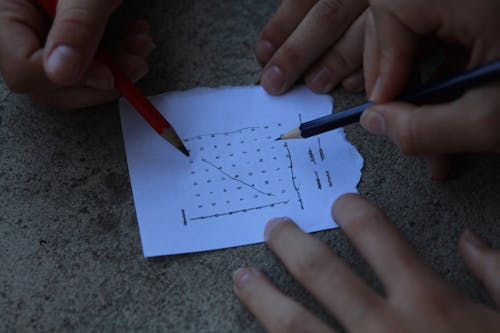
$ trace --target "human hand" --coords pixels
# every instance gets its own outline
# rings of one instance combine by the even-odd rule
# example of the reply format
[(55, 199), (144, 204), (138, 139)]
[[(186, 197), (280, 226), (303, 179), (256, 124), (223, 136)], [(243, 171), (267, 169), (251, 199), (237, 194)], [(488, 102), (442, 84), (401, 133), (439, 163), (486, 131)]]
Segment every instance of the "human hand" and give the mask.
[(314, 91), (324, 93), (330, 91), (341, 82), (346, 89), (352, 91), (363, 91), (362, 54), (364, 36), (365, 10), (367, 6), (367, 0), (282, 0), (278, 10), (261, 32), (256, 47), (256, 55), (258, 60), (265, 65), (260, 84), (271, 94), (276, 95), (281, 94), (288, 90), (300, 77), (304, 77), (307, 86)]
[[(433, 35), (444, 42), (458, 44), (469, 52), (468, 69), (474, 68), (500, 58), (500, 43), (497, 32), (500, 28), (500, 22), (497, 14), (500, 10), (500, 2), (483, 0), (478, 1), (454, 0), (439, 1), (385, 0), (371, 0), (370, 5), (371, 11), (367, 19), (364, 55), (364, 67), (367, 93), (377, 105), (367, 110), (361, 117), (361, 125), (373, 134), (386, 136), (397, 144), (403, 153), (437, 157), (442, 162), (442, 155), (460, 152), (485, 151), (494, 152), (500, 151), (500, 84), (492, 84), (471, 90), (452, 102), (441, 104), (418, 106), (402, 103), (388, 103), (404, 89), (410, 75), (418, 45), (423, 36)], [(441, 169), (435, 178), (441, 178), (447, 174), (441, 163), (432, 163), (435, 169)]]
[[(116, 98), (119, 94), (114, 88), (114, 78), (109, 68), (94, 59), (95, 54), (104, 33), (109, 17), (121, 1), (77, 0), (59, 0), (56, 16), (51, 26), (48, 16), (31, 0), (0, 0), (0, 70), (8, 87), (14, 92), (30, 94), (40, 104), (61, 109), (74, 109), (104, 103)], [(141, 21), (135, 21), (130, 24), (125, 35), (112, 52), (113, 60), (130, 79), (136, 81), (146, 74), (149, 69), (146, 58), (155, 47), (150, 35), (148, 23)]]
[[(283, 262), (295, 278), (309, 290), (340, 322), (348, 331), (357, 332), (498, 332), (500, 325), (500, 314), (484, 306), (472, 302), (461, 295), (427, 266), (403, 238), (381, 210), (357, 195), (345, 195), (336, 201), (332, 209), (332, 215), (353, 244), (361, 253), (381, 280), (386, 296), (381, 296), (369, 287), (337, 256), (324, 244), (312, 236), (304, 233), (289, 219), (274, 219), (267, 224), (265, 234), (267, 244)], [(235, 293), (269, 332), (330, 332), (334, 331), (305, 308), (282, 293), (256, 268), (238, 269), (233, 276)], [(500, 253), (486, 245), (470, 231), (466, 231), (459, 240), (459, 250), (468, 268), (486, 286), (497, 305), (500, 305)]]

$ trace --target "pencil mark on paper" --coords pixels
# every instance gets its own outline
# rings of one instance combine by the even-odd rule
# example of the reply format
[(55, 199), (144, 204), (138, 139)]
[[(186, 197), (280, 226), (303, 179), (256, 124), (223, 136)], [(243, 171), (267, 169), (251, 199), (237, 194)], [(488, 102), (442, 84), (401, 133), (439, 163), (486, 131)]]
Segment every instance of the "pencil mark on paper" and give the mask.
[(184, 209), (181, 209), (181, 212), (183, 220), (183, 223), (186, 227), (187, 225), (187, 220), (186, 216), (185, 211)]
[(317, 171), (314, 171), (316, 182), (318, 189), (321, 190), (322, 188), (321, 179), (320, 181), (319, 175)]
[(300, 112), (298, 116), (299, 116), (299, 124), (302, 124), (303, 122), (302, 115)]
[(225, 135), (226, 136), (231, 134), (240, 133), (246, 130), (248, 130), (255, 131), (253, 130), (258, 129), (261, 127), (257, 127), (253, 126), (254, 127), (246, 127), (231, 131), (225, 132), (219, 132), (207, 134), (203, 134), (197, 135), (193, 137), (184, 139), (185, 142), (196, 139), (200, 139), (203, 137), (210, 136), (208, 137), (213, 137), (221, 135)]
[(289, 201), (280, 201), (282, 202), (277, 202), (265, 205), (254, 207), (237, 210), (223, 213), (209, 215), (207, 216), (203, 216), (195, 217), (190, 219), (191, 221), (202, 220), (221, 217), (223, 216), (232, 215), (240, 213), (246, 213), (250, 211), (263, 209), (271, 207), (274, 207), (278, 205), (284, 205), (288, 204)]
[(209, 165), (224, 175), (235, 181), (240, 183), (262, 194), (269, 196), (273, 196), (273, 194), (271, 193), (267, 193), (261, 190), (260, 190), (253, 185), (245, 182), (241, 180), (230, 175), (222, 170), (222, 167), (218, 167), (218, 166), (210, 162), (203, 158), (201, 160)]
[(322, 161), (326, 160), (325, 159), (325, 156), (324, 151), (322, 147), (320, 138), (317, 139), (319, 150), (319, 154)]
[(309, 157), (311, 162), (315, 165), (316, 165), (316, 161), (314, 155), (311, 148), (310, 150), (309, 148), (308, 153)]
[(304, 207), (302, 198), (300, 192), (300, 190), (296, 184), (295, 180), (296, 178), (294, 172), (294, 167), (291, 155), (291, 152), (289, 148), (287, 143), (285, 141), (284, 146), (287, 151), (287, 156), (289, 159), (290, 164), (289, 165), (291, 172), (292, 183), (295, 191), (296, 191), (298, 198), (299, 203), (302, 210), (304, 210)]
[(329, 171), (327, 169), (326, 171), (326, 175), (328, 183), (328, 184), (330, 188), (333, 187), (332, 177), (331, 176)]

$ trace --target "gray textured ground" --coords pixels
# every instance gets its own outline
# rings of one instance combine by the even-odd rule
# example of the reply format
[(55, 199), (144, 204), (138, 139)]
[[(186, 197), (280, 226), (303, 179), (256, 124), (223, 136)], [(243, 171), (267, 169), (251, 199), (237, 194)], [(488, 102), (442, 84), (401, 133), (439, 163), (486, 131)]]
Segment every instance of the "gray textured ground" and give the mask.
[[(142, 257), (116, 103), (71, 114), (58, 113), (35, 106), (28, 97), (11, 94), (1, 84), (0, 93), (0, 331), (158, 331), (181, 332), (261, 332), (261, 328), (233, 296), (231, 289), (231, 272), (240, 266), (257, 265), (267, 272), (279, 287), (325, 317), (325, 312), (291, 278), (263, 244), (206, 253), (159, 258), (147, 260)], [(428, 179), (424, 164), (419, 159), (403, 156), (387, 141), (367, 135), (357, 124), (347, 130), (348, 136), (364, 157), (366, 163), (359, 191), (383, 207), (422, 255), (447, 279), (467, 295), (479, 301), (488, 302), (485, 291), (467, 273), (456, 252), (457, 237), (465, 227), (471, 228), (496, 245), (500, 245), (500, 176), (500, 158), (493, 156), (470, 156), (457, 158), (453, 180), (438, 185)], [(142, 82), (142, 87), (150, 94), (199, 86), (253, 85), (259, 77), (259, 68), (253, 57), (254, 39), (276, 5), (270, 0), (188, 1), (130, 1), (121, 9), (122, 14), (147, 18), (151, 22), (158, 47), (152, 58), (152, 71)], [(316, 234), (330, 245), (373, 285), (378, 285), (370, 270), (350, 246), (339, 229)], [(362, 96), (351, 96), (340, 91), (335, 93), (337, 108), (361, 101)]]

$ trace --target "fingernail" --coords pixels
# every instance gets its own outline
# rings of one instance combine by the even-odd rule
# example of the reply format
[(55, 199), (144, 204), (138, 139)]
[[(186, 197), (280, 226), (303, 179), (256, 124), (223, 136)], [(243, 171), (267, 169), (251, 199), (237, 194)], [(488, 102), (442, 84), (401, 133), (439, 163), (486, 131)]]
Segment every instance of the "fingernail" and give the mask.
[(362, 75), (354, 75), (349, 77), (343, 81), (343, 85), (346, 90), (357, 93), (363, 91), (364, 89), (364, 79)]
[(81, 56), (78, 51), (70, 47), (62, 45), (55, 48), (50, 54), (47, 61), (47, 71), (51, 77), (55, 78), (59, 83), (65, 83), (70, 84), (76, 82), (79, 78), (82, 67), (82, 60)]
[(381, 80), (379, 76), (376, 81), (370, 95), (370, 101), (376, 101), (379, 99), (380, 95), (381, 85)]
[(277, 226), (289, 221), (291, 220), (285, 217), (280, 217), (282, 218), (276, 218), (272, 219), (266, 224), (264, 232), (264, 238), (266, 242), (268, 241), (272, 232)]
[(250, 268), (238, 268), (233, 274), (233, 282), (236, 286), (240, 288), (244, 286), (250, 280), (255, 277), (255, 272)]
[(369, 132), (376, 135), (385, 135), (386, 131), (385, 124), (385, 120), (381, 113), (372, 108), (372, 109), (365, 112), (362, 117), (360, 122), (363, 128), (364, 128)]
[(110, 90), (114, 88), (114, 78), (112, 74), (110, 72), (106, 71), (95, 71), (88, 75), (90, 76), (86, 78), (85, 83), (86, 86), (100, 90)]
[(475, 248), (481, 248), (488, 247), (487, 243), (482, 240), (478, 235), (473, 232), (469, 230), (466, 230), (464, 233), (465, 240), (466, 240), (468, 244), (469, 244)]
[(277, 94), (281, 93), (286, 82), (286, 80), (282, 70), (278, 66), (274, 65), (271, 66), (263, 73), (261, 81), (262, 84), (270, 93)]
[(263, 61), (267, 62), (273, 55), (275, 51), (275, 49), (273, 45), (267, 40), (259, 40), (256, 44), (256, 46), (255, 51), (258, 58)]
[(330, 87), (332, 80), (332, 78), (331, 73), (329, 69), (323, 66), (321, 68), (314, 72), (309, 76), (310, 80), (305, 79), (308, 81), (308, 85), (313, 91), (322, 92), (326, 92), (331, 89)]

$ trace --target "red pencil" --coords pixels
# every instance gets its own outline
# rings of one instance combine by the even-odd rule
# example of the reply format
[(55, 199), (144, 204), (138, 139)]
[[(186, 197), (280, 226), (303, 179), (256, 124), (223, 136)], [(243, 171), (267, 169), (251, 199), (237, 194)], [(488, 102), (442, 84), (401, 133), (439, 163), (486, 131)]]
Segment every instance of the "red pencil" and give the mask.
[[(111, 57), (105, 50), (99, 49), (95, 58), (109, 67), (113, 74), (115, 79), (115, 86), (129, 102), (143, 117), (157, 133), (187, 156), (189, 156), (189, 153), (174, 129), (149, 100), (144, 95), (127, 77), (119, 68), (113, 64)], [(39, 4), (52, 18), (56, 16), (57, 0), (36, 0)]]

